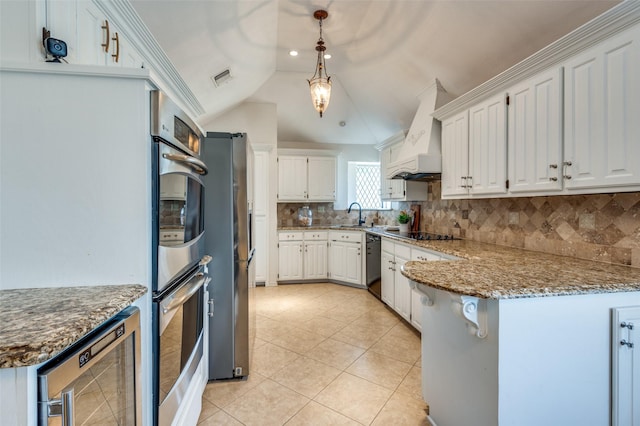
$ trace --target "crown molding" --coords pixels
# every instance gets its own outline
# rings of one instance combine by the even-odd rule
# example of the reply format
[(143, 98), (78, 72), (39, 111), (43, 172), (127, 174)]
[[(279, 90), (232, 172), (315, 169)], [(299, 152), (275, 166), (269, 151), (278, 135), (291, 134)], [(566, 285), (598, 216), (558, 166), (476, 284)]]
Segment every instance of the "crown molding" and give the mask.
[(156, 81), (175, 101), (185, 108), (192, 118), (197, 118), (206, 112), (202, 105), (180, 75), (166, 54), (128, 0), (111, 0), (107, 1), (91, 0), (107, 18), (114, 22), (122, 33), (130, 42), (143, 59), (144, 66), (152, 70), (152, 75)]
[(478, 102), (506, 89), (511, 85), (526, 79), (553, 66), (558, 65), (567, 59), (591, 47), (600, 42), (637, 24), (640, 20), (640, 1), (634, 0), (626, 0), (554, 42), (498, 75), (457, 98), (438, 109), (431, 115), (441, 121), (465, 109), (469, 108)]
[(379, 151), (382, 151), (387, 148), (396, 144), (400, 143), (404, 141), (409, 130), (401, 130), (383, 141), (379, 144), (373, 147)]

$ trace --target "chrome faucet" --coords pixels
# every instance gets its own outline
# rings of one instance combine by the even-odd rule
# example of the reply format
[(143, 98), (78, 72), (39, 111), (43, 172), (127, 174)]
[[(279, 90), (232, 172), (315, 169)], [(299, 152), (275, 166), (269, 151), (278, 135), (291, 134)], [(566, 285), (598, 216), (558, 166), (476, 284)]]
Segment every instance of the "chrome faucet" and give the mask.
[(357, 202), (352, 202), (354, 203), (351, 203), (348, 209), (347, 213), (351, 213), (351, 210), (353, 205), (357, 205), (359, 209), (358, 224), (358, 226), (363, 226), (361, 225), (365, 223), (365, 220), (362, 219), (362, 209), (361, 205)]

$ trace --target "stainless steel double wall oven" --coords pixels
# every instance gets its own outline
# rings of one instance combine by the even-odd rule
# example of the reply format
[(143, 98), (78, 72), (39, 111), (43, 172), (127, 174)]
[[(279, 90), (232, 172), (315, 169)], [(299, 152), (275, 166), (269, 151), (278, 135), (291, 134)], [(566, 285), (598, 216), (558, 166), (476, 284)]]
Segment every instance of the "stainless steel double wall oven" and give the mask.
[(207, 174), (207, 167), (200, 157), (203, 135), (196, 124), (168, 98), (162, 92), (154, 91), (151, 96), (152, 174), (152, 198), (153, 297), (154, 415), (154, 424), (171, 424), (199, 365), (203, 356), (203, 320), (205, 287), (210, 279), (207, 274), (207, 265), (211, 259), (204, 251), (204, 185), (202, 177)]

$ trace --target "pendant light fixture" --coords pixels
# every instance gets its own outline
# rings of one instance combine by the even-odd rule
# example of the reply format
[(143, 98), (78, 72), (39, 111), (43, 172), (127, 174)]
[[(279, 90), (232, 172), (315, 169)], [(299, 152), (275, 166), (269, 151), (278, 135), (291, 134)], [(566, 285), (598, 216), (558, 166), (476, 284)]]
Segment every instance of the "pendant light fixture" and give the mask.
[(308, 81), (312, 100), (314, 107), (319, 113), (321, 118), (329, 103), (331, 92), (331, 85), (330, 76), (326, 75), (325, 58), (324, 59), (326, 49), (322, 35), (322, 21), (328, 17), (328, 12), (324, 10), (318, 10), (313, 13), (314, 18), (319, 20), (320, 37), (315, 48), (317, 52), (317, 62), (315, 72), (312, 78)]

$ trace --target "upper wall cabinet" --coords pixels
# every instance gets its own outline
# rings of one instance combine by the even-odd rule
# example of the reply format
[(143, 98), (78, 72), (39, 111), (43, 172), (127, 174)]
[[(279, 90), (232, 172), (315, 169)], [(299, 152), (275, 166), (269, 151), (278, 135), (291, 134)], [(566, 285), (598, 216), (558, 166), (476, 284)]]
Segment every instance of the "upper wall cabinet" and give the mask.
[(336, 157), (320, 156), (298, 156), (280, 155), (278, 159), (278, 202), (301, 201), (315, 201), (319, 202), (328, 201), (335, 201), (336, 193)]
[(469, 155), (468, 136), (468, 109), (442, 122), (442, 198), (457, 198), (468, 195), (468, 187), (467, 183), (468, 177)]
[(470, 109), (469, 114), (469, 171), (466, 183), (471, 195), (492, 194), (506, 194), (506, 98), (504, 94), (500, 94)]
[(506, 193), (507, 189), (506, 175), (507, 169), (506, 148), (506, 98), (505, 94), (500, 94), (469, 109), (443, 122), (442, 139), (443, 145), (442, 198), (463, 198), (469, 196), (483, 196)]
[[(602, 193), (607, 192), (640, 191), (640, 40), (640, 2), (622, 2), (614, 8), (497, 76), (435, 111), (433, 115), (442, 121), (443, 164), (442, 181), (442, 197), (446, 199), (462, 198)], [(506, 106), (500, 101), (506, 94), (508, 101)]]
[(508, 123), (508, 163), (509, 189), (511, 193), (550, 191), (560, 191), (562, 187), (562, 99), (562, 68), (555, 68), (516, 85), (509, 90)]
[(64, 40), (68, 46), (68, 55), (66, 59), (69, 63), (108, 66), (139, 68), (143, 65), (141, 57), (114, 22), (110, 21), (93, 1), (48, 1), (47, 6), (48, 28), (53, 36)]
[(564, 166), (565, 186), (570, 190), (591, 189), (608, 187), (612, 189), (640, 184), (640, 26), (636, 26), (570, 59), (565, 65), (565, 119)]

